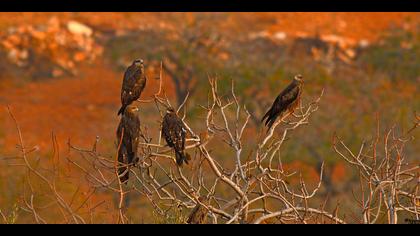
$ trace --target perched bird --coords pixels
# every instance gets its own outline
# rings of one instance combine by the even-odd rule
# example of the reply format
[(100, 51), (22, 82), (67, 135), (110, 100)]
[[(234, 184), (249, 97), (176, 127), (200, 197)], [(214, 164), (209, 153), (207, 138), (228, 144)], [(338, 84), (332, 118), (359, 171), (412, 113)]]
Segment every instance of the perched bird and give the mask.
[(187, 165), (190, 158), (189, 155), (185, 153), (185, 146), (186, 132), (187, 134), (186, 128), (183, 122), (177, 115), (173, 108), (168, 108), (166, 114), (163, 119), (162, 126), (162, 134), (166, 141), (169, 147), (173, 148), (175, 152), (176, 156), (176, 162), (180, 167), (184, 161)]
[(122, 183), (127, 183), (129, 176), (129, 172), (130, 166), (135, 164), (138, 160), (137, 155), (137, 149), (139, 141), (140, 129), (140, 120), (138, 114), (139, 108), (134, 105), (128, 105), (124, 111), (117, 130), (117, 141), (119, 145), (121, 141), (121, 144), (118, 151), (118, 157), (119, 165), (118, 172), (120, 179)]
[(268, 126), (268, 130), (270, 130), (272, 126), (275, 122), (278, 117), (282, 115), (286, 110), (292, 114), (294, 110), (298, 105), (300, 100), (301, 92), (302, 94), (303, 79), (301, 75), (296, 75), (293, 80), (278, 96), (274, 102), (271, 107), (264, 116), (261, 121), (263, 123), (265, 119), (265, 125)]
[(134, 101), (140, 98), (141, 94), (145, 87), (147, 79), (145, 73), (144, 67), (144, 63), (142, 59), (136, 59), (126, 70), (124, 76), (122, 85), (121, 96), (121, 101), (122, 105), (119, 111), (118, 110), (118, 115), (122, 114), (127, 106), (131, 104)]
[(200, 196), (198, 200), (201, 202), (198, 202), (188, 217), (187, 222), (189, 224), (201, 224), (205, 223), (206, 217), (206, 216), (208, 212), (207, 208), (202, 205), (201, 203), (206, 204), (208, 204), (208, 202), (206, 198), (202, 196)]

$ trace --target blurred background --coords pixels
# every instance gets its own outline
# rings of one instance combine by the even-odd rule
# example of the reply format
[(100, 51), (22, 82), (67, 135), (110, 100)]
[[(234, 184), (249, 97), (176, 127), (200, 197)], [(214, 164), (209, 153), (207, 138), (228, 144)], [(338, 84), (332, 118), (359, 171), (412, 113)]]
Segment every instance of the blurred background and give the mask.
[[(345, 163), (335, 155), (331, 147), (332, 136), (335, 131), (355, 149), (362, 141), (371, 139), (376, 129), (376, 114), (379, 114), (382, 130), (395, 124), (402, 131), (411, 128), (415, 111), (420, 111), (420, 13), (0, 13), (0, 157), (13, 157), (17, 152), (18, 135), (5, 106), (10, 105), (21, 127), (26, 146), (37, 147), (36, 155), (45, 158), (58, 151), (52, 147), (52, 134), (57, 137), (59, 153), (66, 154), (68, 140), (81, 147), (90, 147), (99, 136), (98, 151), (111, 157), (115, 151), (115, 132), (119, 119), (116, 114), (119, 108), (121, 83), (124, 71), (134, 58), (144, 58), (149, 79), (143, 98), (147, 98), (156, 92), (161, 62), (163, 62), (164, 89), (173, 104), (180, 104), (189, 91), (187, 121), (199, 129), (204, 119), (200, 104), (207, 105), (208, 76), (217, 76), (222, 90), (229, 90), (232, 78), (236, 83), (236, 91), (240, 99), (251, 111), (252, 129), (247, 130), (247, 135), (254, 135), (261, 127), (259, 120), (276, 96), (290, 81), (295, 74), (302, 74), (305, 81), (303, 100), (308, 102), (325, 88), (325, 93), (319, 109), (310, 120), (310, 125), (293, 133), (291, 139), (283, 145), (282, 157), (288, 168), (299, 170), (307, 181), (317, 182), (320, 163), (326, 160), (326, 171), (322, 196), (330, 195), (331, 207), (341, 200), (341, 207), (351, 212), (352, 206), (346, 204), (345, 199), (351, 197), (352, 186), (358, 173), (352, 173)], [(13, 160), (3, 159), (0, 163), (0, 210), (10, 213), (19, 202), (25, 177), (18, 166), (12, 166)], [(136, 199), (130, 208), (138, 222), (150, 222), (149, 213), (138, 209), (148, 209), (148, 203), (143, 199)], [(143, 109), (141, 120), (153, 131), (159, 128), (159, 117), (151, 105)], [(420, 144), (416, 141), (406, 149), (406, 156), (414, 162), (419, 162)], [(98, 194), (92, 202), (114, 198)], [(21, 222), (29, 221), (30, 217), (21, 212)]]

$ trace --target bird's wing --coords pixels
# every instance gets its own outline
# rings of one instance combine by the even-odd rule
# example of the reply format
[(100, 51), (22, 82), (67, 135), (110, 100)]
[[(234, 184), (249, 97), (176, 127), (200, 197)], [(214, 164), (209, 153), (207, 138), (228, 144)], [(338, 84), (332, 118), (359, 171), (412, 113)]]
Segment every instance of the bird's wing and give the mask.
[(118, 152), (118, 162), (121, 163), (126, 164), (127, 162), (127, 150), (125, 145), (121, 144), (120, 148)]
[(181, 120), (182, 126), (182, 142), (183, 140), (182, 144), (183, 150), (185, 147), (185, 141), (187, 133), (186, 127), (185, 126), (183, 122)]
[(134, 66), (129, 66), (131, 67), (128, 67), (124, 75), (124, 76), (121, 93), (121, 97), (122, 103), (127, 105), (130, 104), (133, 99), (136, 95), (135, 93), (134, 95), (134, 90), (137, 82), (137, 78), (140, 74), (138, 73), (141, 73), (139, 69)]
[(140, 130), (140, 120), (138, 116), (137, 115), (133, 115), (133, 117), (130, 117), (129, 126), (129, 132), (131, 143), (131, 149), (130, 151), (135, 154), (137, 151), (138, 144), (139, 140)]
[(176, 151), (180, 151), (184, 150), (185, 144), (185, 140), (186, 130), (181, 119), (176, 115), (171, 113), (170, 118), (170, 132), (171, 140), (172, 144)]
[(173, 147), (174, 145), (172, 131), (171, 122), (172, 124), (169, 114), (166, 114), (163, 119), (162, 126), (162, 134), (164, 137), (169, 147)]
[[(125, 133), (125, 129), (123, 130), (124, 125), (124, 121), (122, 118), (117, 129), (117, 145), (119, 145), (118, 154), (118, 162), (122, 163), (126, 163), (127, 161), (127, 151), (126, 142), (124, 142)], [(121, 137), (123, 138), (121, 141)], [(124, 135), (123, 133), (124, 131)]]
[(292, 83), (285, 89), (284, 89), (276, 99), (273, 105), (273, 111), (274, 109), (275, 113), (279, 113), (285, 111), (292, 102), (295, 101), (298, 95), (298, 88), (297, 84), (293, 83)]
[(123, 120), (121, 119), (118, 126), (116, 134), (118, 143), (119, 144), (121, 138), (123, 126)]
[(175, 127), (176, 133), (177, 143), (177, 147), (179, 151), (184, 150), (185, 146), (186, 130), (186, 128), (183, 122), (178, 116), (174, 115), (175, 122), (176, 129)]
[(262, 119), (263, 122), (266, 118), (265, 124), (269, 127), (271, 127), (279, 116), (289, 108), (298, 97), (299, 93), (299, 88), (298, 84), (294, 81), (286, 87), (278, 96), (273, 103), (272, 106), (267, 112)]
[(143, 75), (138, 75), (136, 74), (137, 77), (132, 79), (136, 81), (133, 88), (132, 89), (132, 99), (134, 100), (139, 99), (146, 85), (147, 77)]

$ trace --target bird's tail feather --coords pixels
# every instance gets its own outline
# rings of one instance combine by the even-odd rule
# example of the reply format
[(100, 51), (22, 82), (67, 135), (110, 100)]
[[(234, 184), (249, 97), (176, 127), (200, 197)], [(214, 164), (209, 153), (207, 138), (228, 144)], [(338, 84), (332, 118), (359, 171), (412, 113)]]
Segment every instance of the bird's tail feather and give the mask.
[(135, 152), (129, 152), (128, 155), (128, 160), (127, 160), (129, 164), (133, 164), (131, 165), (135, 166), (138, 160), (138, 158)]
[(119, 115), (123, 113), (126, 107), (124, 104), (120, 109), (119, 108), (118, 115)]
[(268, 118), (271, 111), (271, 109), (269, 109), (266, 113), (261, 120), (262, 123), (266, 118)]
[(124, 166), (125, 167), (120, 167), (118, 171), (119, 179), (120, 177), (120, 182), (123, 184), (127, 184), (128, 182), (129, 176), (129, 172), (130, 172), (129, 168), (128, 168)]
[(270, 125), (268, 124), (273, 122), (271, 121), (275, 118), (271, 116), (268, 116), (266, 121), (265, 122), (265, 126), (266, 126)]
[(266, 123), (267, 129), (268, 127), (267, 132), (270, 130), (274, 123), (276, 119), (273, 117), (272, 119), (268, 119)]
[(267, 121), (265, 122), (265, 126), (266, 125), (268, 129), (267, 128), (267, 132), (270, 131), (270, 130), (278, 118), (278, 117), (282, 117), (283, 116), (283, 112), (280, 113), (280, 114), (273, 116), (268, 117)]
[(191, 158), (189, 154), (182, 151), (177, 151), (175, 152), (176, 154), (176, 161), (179, 166), (183, 166), (182, 165), (184, 161), (187, 165), (188, 163), (188, 162)]

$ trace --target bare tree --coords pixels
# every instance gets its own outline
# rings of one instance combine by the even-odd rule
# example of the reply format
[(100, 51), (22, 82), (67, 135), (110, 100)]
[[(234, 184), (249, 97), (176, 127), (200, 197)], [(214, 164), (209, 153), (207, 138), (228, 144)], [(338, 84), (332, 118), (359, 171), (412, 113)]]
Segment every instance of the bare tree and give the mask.
[[(143, 141), (140, 145), (139, 152), (142, 157), (138, 166), (139, 172), (132, 172), (140, 186), (133, 184), (131, 190), (147, 196), (158, 214), (167, 215), (167, 210), (176, 206), (190, 209), (195, 208), (197, 204), (206, 209), (213, 223), (257, 223), (266, 222), (274, 218), (283, 222), (306, 222), (326, 218), (333, 222), (345, 223), (336, 216), (315, 208), (311, 208), (308, 201), (314, 197), (321, 185), (323, 164), (321, 168), (321, 175), (318, 185), (310, 192), (301, 178), (300, 189), (291, 189), (283, 178), (295, 174), (285, 172), (282, 168), (280, 153), (280, 148), (290, 132), (309, 123), (309, 118), (318, 108), (318, 104), (322, 95), (310, 103), (300, 107), (298, 114), (289, 114), (278, 120), (268, 132), (262, 132), (258, 142), (244, 155), (244, 133), (249, 123), (250, 115), (245, 106), (241, 105), (235, 93), (233, 81), (230, 95), (223, 98), (219, 93), (217, 80), (210, 77), (209, 81), (211, 89), (207, 106), (202, 106), (206, 113), (205, 126), (205, 131), (199, 134), (194, 131), (186, 121), (184, 111), (184, 123), (189, 133), (188, 145), (185, 150), (195, 151), (195, 159), (192, 169), (181, 168), (176, 165), (169, 149), (162, 144), (160, 134), (155, 139), (145, 129), (142, 135)], [(234, 154), (231, 158), (226, 154), (220, 157), (214, 155), (210, 144), (215, 137), (223, 142)], [(162, 107), (172, 107), (168, 99), (160, 96), (161, 88), (153, 98), (155, 106), (162, 116)], [(287, 125), (276, 138), (275, 131), (280, 124)], [(93, 177), (105, 186), (112, 181)], [(178, 109), (178, 113), (187, 102), (187, 95)], [(234, 170), (228, 170), (229, 162), (234, 163)], [(122, 199), (125, 193), (122, 189), (117, 189)], [(151, 140), (159, 140), (152, 144)], [(152, 101), (142, 101), (148, 104)], [(201, 202), (200, 199), (209, 199)], [(230, 153), (227, 149), (225, 153)], [(223, 164), (219, 161), (223, 159)]]
[[(217, 79), (209, 78), (210, 87), (207, 104), (201, 106), (205, 115), (200, 129), (195, 129), (186, 114), (188, 94), (177, 109), (188, 131), (186, 151), (193, 154), (192, 163), (181, 168), (177, 165), (171, 149), (163, 143), (160, 132), (152, 133), (146, 124), (142, 129), (138, 152), (140, 159), (135, 167), (129, 168), (131, 178), (127, 186), (122, 184), (119, 179), (118, 167), (125, 164), (118, 162), (117, 155), (111, 157), (98, 153), (97, 146), (100, 140), (96, 139), (91, 148), (78, 148), (68, 141), (68, 154), (65, 158), (66, 166), (71, 173), (83, 176), (88, 185), (87, 193), (75, 203), (81, 186), (77, 186), (70, 200), (64, 196), (64, 190), (56, 185), (58, 178), (65, 178), (59, 155), (59, 148), (54, 135), (52, 136), (54, 152), (52, 159), (52, 169), (44, 169), (40, 160), (30, 160), (29, 155), (37, 150), (26, 147), (17, 121), (10, 109), (10, 114), (15, 122), (19, 138), (19, 153), (15, 165), (23, 166), (27, 172), (23, 203), (20, 208), (32, 216), (35, 223), (59, 222), (64, 223), (93, 223), (99, 210), (104, 214), (113, 216), (113, 223), (130, 223), (134, 222), (127, 212), (128, 208), (127, 201), (130, 194), (136, 194), (148, 200), (155, 214), (167, 220), (175, 212), (189, 211), (188, 218), (182, 214), (176, 219), (176, 223), (325, 223), (347, 223), (340, 215), (338, 205), (333, 212), (329, 212), (314, 202), (323, 181), (324, 164), (320, 164), (319, 181), (313, 186), (307, 185), (298, 171), (292, 172), (286, 171), (283, 167), (281, 151), (285, 142), (295, 130), (300, 129), (309, 124), (310, 118), (318, 109), (323, 92), (309, 103), (301, 103), (295, 114), (285, 114), (268, 131), (260, 130), (257, 137), (250, 135), (243, 135), (248, 131), (251, 115), (236, 95), (233, 80), (229, 94), (220, 94)], [(384, 135), (383, 153), (379, 153), (379, 127), (377, 135), (370, 146), (364, 142), (357, 153), (350, 150), (340, 138), (336, 137), (333, 150), (360, 173), (361, 198), (357, 202), (361, 207), (361, 223), (376, 223), (385, 210), (389, 223), (397, 223), (399, 214), (409, 214), (419, 219), (419, 178), (418, 173), (419, 165), (409, 165), (402, 151), (408, 139), (402, 136), (397, 136), (394, 127)], [(165, 96), (161, 70), (159, 89), (149, 100), (138, 101), (145, 106), (154, 106), (162, 119), (166, 107), (173, 107), (169, 99)], [(118, 198), (114, 208), (103, 207), (104, 201), (92, 205), (89, 200), (99, 192), (110, 193)], [(300, 180), (298, 186), (290, 185), (287, 180), (292, 176), (299, 176)], [(44, 185), (41, 192), (33, 183), (35, 178), (41, 180)], [(417, 123), (405, 136), (414, 130), (419, 124), (417, 116)], [(51, 212), (56, 212), (60, 217), (50, 217)], [(8, 218), (0, 211), (4, 221)], [(122, 140), (118, 141), (116, 154)], [(40, 206), (40, 198), (45, 199)]]
[(349, 164), (356, 169), (359, 175), (360, 187), (360, 196), (354, 196), (361, 213), (360, 222), (367, 224), (372, 224), (378, 222), (385, 212), (387, 219), (387, 223), (394, 224), (398, 223), (399, 216), (403, 215), (406, 217), (413, 216), (413, 219), (419, 221), (420, 213), (419, 203), (420, 199), (419, 191), (420, 183), (419, 171), (420, 167), (419, 163), (409, 164), (409, 158), (403, 153), (407, 142), (411, 141), (413, 137), (409, 137), (410, 133), (416, 129), (420, 122), (420, 118), (416, 115), (416, 121), (414, 126), (406, 134), (398, 134), (395, 125), (386, 130), (382, 135), (380, 131), (380, 125), (378, 117), (376, 132), (373, 139), (369, 142), (363, 141), (360, 147), (357, 151), (352, 151), (338, 135), (334, 136), (334, 151)]

